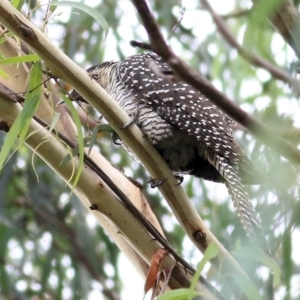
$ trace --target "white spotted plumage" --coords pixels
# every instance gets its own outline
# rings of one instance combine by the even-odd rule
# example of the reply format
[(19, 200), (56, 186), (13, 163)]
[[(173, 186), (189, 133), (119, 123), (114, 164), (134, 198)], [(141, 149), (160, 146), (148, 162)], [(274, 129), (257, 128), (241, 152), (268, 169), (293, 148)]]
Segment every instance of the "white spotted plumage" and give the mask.
[[(244, 187), (243, 183), (256, 184), (259, 177), (249, 160), (235, 141), (232, 130), (232, 120), (200, 92), (185, 82), (171, 81), (165, 74), (170, 74), (171, 70), (158, 55), (151, 53), (146, 53), (131, 56), (120, 62), (107, 62), (86, 70), (118, 103), (130, 116), (134, 117), (135, 122), (166, 161), (173, 172), (178, 175), (187, 174), (218, 182), (225, 182), (243, 226), (249, 236), (258, 241), (261, 246), (266, 249), (266, 243), (261, 231), (260, 223), (253, 206), (249, 199)], [(74, 100), (83, 100), (75, 91), (72, 95)]]

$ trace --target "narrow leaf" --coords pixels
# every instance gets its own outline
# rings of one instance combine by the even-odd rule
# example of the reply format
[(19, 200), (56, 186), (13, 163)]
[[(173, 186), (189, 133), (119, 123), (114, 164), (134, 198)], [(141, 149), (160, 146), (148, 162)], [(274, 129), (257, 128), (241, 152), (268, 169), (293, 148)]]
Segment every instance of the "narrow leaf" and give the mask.
[(41, 94), (42, 90), (42, 67), (40, 62), (34, 64), (30, 74), (28, 88), (28, 90), (25, 96), (24, 107), (22, 111), (22, 116), (24, 120), (24, 125), (20, 133), (20, 136), (21, 142), (24, 141), (29, 128), (30, 122), (35, 112), (38, 107)]
[(179, 289), (171, 291), (165, 294), (158, 297), (157, 300), (180, 300), (189, 298), (193, 298), (197, 296), (201, 296), (201, 293), (185, 288), (181, 288), (183, 289)]
[(103, 132), (114, 133), (114, 131), (110, 125), (108, 124), (99, 124), (93, 129), (92, 134), (90, 140), (88, 153), (89, 155), (96, 141), (99, 132)]
[(270, 257), (266, 254), (258, 249), (254, 252), (253, 249), (248, 248), (244, 248), (239, 250), (238, 250), (233, 253), (236, 256), (245, 257), (248, 259), (259, 262), (263, 264), (271, 270), (273, 274), (273, 287), (277, 287), (280, 283), (281, 271), (280, 266), (275, 262), (273, 258)]
[(106, 38), (109, 30), (109, 26), (102, 14), (95, 10), (96, 9), (85, 4), (76, 2), (74, 1), (53, 1), (49, 4), (52, 6), (67, 6), (71, 7), (76, 8), (83, 11), (91, 16), (100, 24), (104, 31), (105, 35), (104, 41)]
[[(201, 273), (203, 269), (207, 262), (208, 262), (212, 259), (217, 256), (218, 252), (218, 248), (217, 247), (214, 243), (210, 243), (206, 250), (202, 259), (199, 263), (197, 267), (197, 269), (194, 276), (193, 277), (190, 289), (193, 291), (195, 288), (199, 279)], [(192, 296), (188, 298), (192, 300)]]
[(70, 111), (73, 118), (73, 120), (76, 126), (78, 138), (79, 154), (79, 164), (77, 172), (75, 178), (73, 182), (73, 188), (75, 187), (78, 181), (81, 174), (82, 168), (83, 170), (84, 154), (84, 140), (82, 131), (82, 127), (80, 119), (78, 113), (73, 105), (71, 100), (67, 97), (65, 95), (61, 94), (61, 96), (68, 107)]
[(249, 300), (263, 300), (256, 287), (252, 281), (246, 277), (245, 276), (241, 276), (237, 274), (235, 274), (231, 276), (233, 276), (236, 282), (240, 288)]
[[(80, 152), (80, 145), (76, 145), (71, 151), (68, 155), (66, 155), (60, 163), (60, 165), (66, 164), (66, 163), (72, 159), (72, 157), (73, 157), (79, 154)], [(84, 137), (86, 138), (83, 138), (84, 146), (85, 148), (88, 144), (88, 138)]]
[(18, 8), (19, 2), (19, 0), (12, 0), (12, 5), (16, 8)]
[(0, 60), (0, 65), (3, 64), (14, 64), (21, 63), (32, 62), (39, 61), (40, 59), (40, 57), (38, 55), (34, 54), (28, 54), (30, 55), (25, 55), (13, 57), (7, 58)]
[(59, 119), (60, 115), (60, 113), (55, 112), (54, 116), (50, 125), (49, 132), (53, 132), (52, 131), (55, 127)]
[(0, 77), (5, 78), (9, 78), (9, 75), (1, 69), (0, 70)]
[(27, 134), (31, 119), (36, 109), (37, 109), (41, 92), (42, 74), (41, 62), (36, 62), (38, 63), (34, 64), (30, 73), (28, 91), (25, 96), (25, 100), (23, 109), (17, 117), (15, 121), (6, 136), (4, 142), (3, 146), (0, 153), (0, 168), (1, 170), (6, 159), (19, 134), (21, 138), (21, 143), (25, 138), (26, 134)]

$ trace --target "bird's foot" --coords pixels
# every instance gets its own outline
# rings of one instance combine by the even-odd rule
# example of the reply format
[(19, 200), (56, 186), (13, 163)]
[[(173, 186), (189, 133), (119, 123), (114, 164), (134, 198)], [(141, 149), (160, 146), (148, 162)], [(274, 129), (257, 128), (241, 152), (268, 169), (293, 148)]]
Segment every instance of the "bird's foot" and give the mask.
[(168, 178), (162, 179), (164, 180), (159, 180), (156, 178), (153, 179), (153, 178), (150, 179), (146, 182), (149, 183), (151, 188), (155, 188), (158, 187), (164, 183), (167, 179)]
[(119, 146), (123, 144), (122, 141), (118, 135), (114, 132), (112, 135), (112, 139), (114, 144), (118, 146)]
[(174, 186), (178, 186), (181, 185), (182, 181), (183, 183), (184, 177), (183, 176), (175, 175), (175, 177), (178, 181), (178, 183)]
[(138, 114), (139, 113), (134, 113), (131, 117), (129, 121), (130, 122), (125, 123), (121, 128), (121, 129), (125, 129), (127, 128), (136, 122)]

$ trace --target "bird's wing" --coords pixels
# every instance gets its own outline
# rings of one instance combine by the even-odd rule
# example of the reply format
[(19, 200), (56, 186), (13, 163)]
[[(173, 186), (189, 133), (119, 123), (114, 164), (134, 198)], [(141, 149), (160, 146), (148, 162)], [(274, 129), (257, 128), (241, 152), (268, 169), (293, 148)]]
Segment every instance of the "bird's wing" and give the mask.
[(194, 136), (200, 141), (204, 143), (218, 153), (234, 161), (237, 156), (242, 154), (242, 151), (235, 141), (231, 127), (232, 120), (202, 94), (194, 88), (188, 84), (183, 82), (173, 82), (164, 75), (171, 72), (170, 68), (157, 55), (147, 53), (133, 56), (126, 59), (120, 64), (119, 71), (119, 75), (126, 87), (130, 89), (132, 94), (148, 104), (166, 120), (176, 127)]

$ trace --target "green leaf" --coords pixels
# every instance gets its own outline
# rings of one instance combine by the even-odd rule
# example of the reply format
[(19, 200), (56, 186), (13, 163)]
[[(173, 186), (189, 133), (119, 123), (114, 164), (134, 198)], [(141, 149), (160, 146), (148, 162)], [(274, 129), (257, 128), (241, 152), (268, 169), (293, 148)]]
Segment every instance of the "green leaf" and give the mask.
[(21, 1), (17, 0), (12, 0), (11, 3), (15, 8), (18, 8), (19, 2)]
[(9, 281), (10, 279), (7, 271), (4, 264), (0, 264), (0, 287), (3, 294), (9, 294), (10, 290), (10, 286)]
[(284, 270), (282, 278), (284, 283), (285, 283), (286, 289), (286, 298), (284, 299), (290, 299), (291, 289), (292, 283), (291, 285), (293, 274), (293, 267), (292, 250), (292, 246), (291, 233), (288, 229), (284, 231), (283, 235), (282, 244), (283, 258), (283, 262)]
[(42, 74), (42, 70), (41, 63), (37, 61), (33, 66), (30, 73), (29, 80), (28, 90), (25, 97), (24, 105), (23, 109), (17, 117), (15, 121), (6, 136), (4, 142), (3, 146), (0, 153), (0, 169), (2, 169), (4, 163), (18, 136), (20, 136), (20, 142), (19, 147), (24, 140), (28, 131), (29, 126), (32, 118), (38, 106), (41, 93)]
[(5, 78), (9, 78), (10, 76), (0, 68), (0, 77)]
[(270, 60), (274, 60), (271, 54), (272, 52), (270, 48), (273, 35), (270, 30), (266, 30), (269, 26), (268, 17), (274, 14), (274, 13), (282, 4), (282, 0), (275, 0), (271, 1), (259, 1), (254, 4), (246, 29), (243, 40), (243, 47), (249, 51), (253, 51), (257, 52), (265, 58)]
[(34, 54), (28, 54), (30, 55), (25, 55), (13, 57), (8, 58), (0, 60), (0, 65), (3, 64), (16, 64), (21, 63), (32, 62), (39, 61), (40, 59), (40, 57), (38, 55)]
[[(5, 36), (1, 36), (0, 39), (0, 45), (4, 43), (5, 41), (6, 43), (6, 39), (7, 40)], [(3, 56), (1, 52), (0, 51), (0, 60)]]
[(232, 276), (234, 277), (235, 281), (246, 296), (249, 300), (263, 300), (256, 287), (252, 281), (248, 278), (245, 276), (241, 276), (238, 274), (233, 274)]
[(57, 123), (59, 120), (61, 114), (56, 112), (55, 112), (54, 116), (50, 125), (49, 132), (53, 132), (52, 131), (55, 127)]
[(285, 0), (274, 0), (270, 1), (259, 1), (255, 2), (255, 4), (251, 13), (251, 15), (253, 18), (253, 23), (256, 23), (257, 25), (258, 26), (274, 13), (277, 9), (279, 9), (284, 1)]
[(168, 292), (158, 297), (157, 300), (178, 300), (187, 299), (189, 296), (189, 299), (193, 299), (192, 298), (197, 296), (201, 296), (201, 293), (190, 289), (184, 288), (180, 289), (179, 289)]
[(26, 0), (12, 0), (12, 4), (19, 12), (24, 4), (24, 1)]
[(280, 266), (275, 262), (273, 258), (270, 257), (265, 253), (258, 249), (256, 251), (252, 251), (254, 250), (250, 248), (245, 248), (237, 250), (233, 254), (234, 256), (245, 257), (261, 263), (265, 265), (265, 266), (269, 268), (273, 274), (273, 287), (275, 287), (279, 286), (280, 282), (281, 272)]
[(109, 26), (102, 14), (95, 10), (96, 9), (85, 4), (76, 2), (74, 1), (53, 1), (49, 4), (52, 6), (67, 6), (71, 7), (76, 8), (83, 11), (91, 16), (100, 24), (104, 31), (105, 35), (104, 40), (106, 40), (107, 34), (108, 36)]
[(42, 69), (41, 62), (39, 62), (34, 64), (30, 74), (28, 88), (27, 92), (25, 96), (24, 107), (22, 112), (24, 120), (24, 125), (20, 133), (20, 138), (22, 143), (24, 141), (29, 128), (30, 122), (35, 112), (38, 107), (41, 94), (42, 90), (41, 88), (42, 86)]
[(75, 178), (73, 182), (73, 188), (75, 187), (78, 181), (81, 174), (83, 168), (84, 156), (84, 139), (82, 129), (82, 125), (77, 111), (73, 105), (72, 101), (67, 97), (63, 94), (61, 94), (61, 96), (68, 107), (70, 111), (77, 129), (78, 140), (79, 152), (79, 164), (77, 172)]
[[(71, 151), (68, 155), (66, 155), (60, 163), (60, 165), (62, 165), (66, 163), (72, 159), (72, 157), (73, 157), (79, 154), (80, 152), (80, 145), (76, 145)], [(87, 146), (89, 142), (88, 143), (88, 139), (87, 137), (83, 138), (84, 146), (84, 147), (88, 147)]]
[[(218, 249), (215, 243), (210, 243), (206, 250), (202, 259), (199, 263), (197, 267), (197, 269), (191, 283), (190, 290), (194, 291), (198, 281), (201, 273), (207, 262), (208, 262), (212, 259), (217, 256), (218, 252)], [(192, 295), (187, 299), (192, 299)]]
[(108, 124), (99, 124), (93, 129), (92, 134), (90, 140), (88, 153), (89, 155), (95, 143), (99, 132), (103, 132), (114, 133), (114, 131), (110, 125)]

